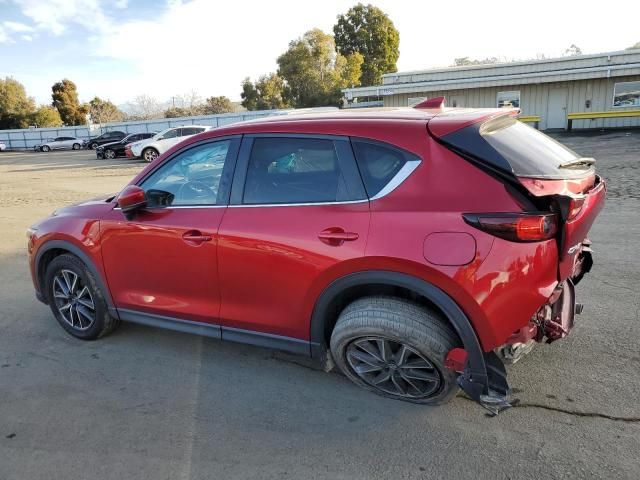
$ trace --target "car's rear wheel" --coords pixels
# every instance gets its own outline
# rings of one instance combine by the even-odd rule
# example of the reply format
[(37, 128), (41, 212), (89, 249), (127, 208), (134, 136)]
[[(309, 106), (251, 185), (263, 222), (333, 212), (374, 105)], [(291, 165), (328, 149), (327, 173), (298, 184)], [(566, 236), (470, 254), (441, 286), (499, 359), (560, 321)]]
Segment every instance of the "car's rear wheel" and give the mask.
[(432, 310), (408, 300), (383, 295), (358, 299), (346, 307), (341, 313), (331, 336), (331, 352), (336, 364), (345, 375), (356, 384), (377, 394), (387, 397), (422, 404), (442, 404), (454, 397), (458, 390), (456, 373), (443, 366), (448, 351), (460, 345), (457, 335), (442, 318)]
[(49, 152), (51, 150), (49, 146), (45, 145), (41, 146), (41, 151), (45, 152)]
[(154, 161), (159, 155), (158, 151), (156, 149), (152, 148), (146, 148), (142, 153), (142, 157), (145, 161), (150, 162)]
[(81, 147), (82, 146), (78, 143), (74, 143), (72, 147), (73, 150), (79, 150)]
[(84, 340), (91, 340), (96, 339), (112, 331), (117, 326), (118, 321), (110, 316), (103, 294), (97, 284), (93, 275), (81, 260), (70, 254), (64, 254), (53, 259), (46, 269), (45, 278), (46, 291), (50, 307), (57, 321), (69, 334)]
[(95, 150), (98, 146), (98, 144), (93, 142), (89, 144), (89, 148), (93, 150)]
[(107, 159), (114, 159), (116, 156), (114, 151), (110, 149), (106, 149), (103, 153), (104, 158)]

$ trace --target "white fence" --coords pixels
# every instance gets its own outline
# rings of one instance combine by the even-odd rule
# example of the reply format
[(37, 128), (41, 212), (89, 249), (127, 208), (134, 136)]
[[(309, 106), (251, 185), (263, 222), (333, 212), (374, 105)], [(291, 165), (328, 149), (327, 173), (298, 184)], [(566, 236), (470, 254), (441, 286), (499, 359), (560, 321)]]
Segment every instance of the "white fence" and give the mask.
[(7, 144), (7, 149), (14, 150), (30, 149), (48, 139), (63, 136), (71, 136), (81, 139), (87, 139), (108, 131), (119, 130), (128, 133), (150, 132), (163, 130), (170, 127), (196, 124), (197, 125), (210, 125), (216, 127), (261, 117), (276, 115), (284, 115), (292, 110), (263, 110), (261, 111), (251, 111), (214, 115), (169, 118), (104, 124), (100, 127), (91, 129), (87, 126), (82, 126), (51, 128), (41, 128), (6, 130), (0, 130), (0, 142)]

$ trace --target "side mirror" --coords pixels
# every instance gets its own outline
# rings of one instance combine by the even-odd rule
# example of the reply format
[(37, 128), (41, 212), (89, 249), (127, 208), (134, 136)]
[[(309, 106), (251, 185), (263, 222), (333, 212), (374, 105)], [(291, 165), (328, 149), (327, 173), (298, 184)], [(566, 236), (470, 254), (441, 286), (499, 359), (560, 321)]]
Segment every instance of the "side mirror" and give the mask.
[(117, 199), (118, 205), (126, 217), (129, 218), (134, 211), (146, 206), (147, 202), (145, 191), (137, 185), (129, 185), (122, 190)]

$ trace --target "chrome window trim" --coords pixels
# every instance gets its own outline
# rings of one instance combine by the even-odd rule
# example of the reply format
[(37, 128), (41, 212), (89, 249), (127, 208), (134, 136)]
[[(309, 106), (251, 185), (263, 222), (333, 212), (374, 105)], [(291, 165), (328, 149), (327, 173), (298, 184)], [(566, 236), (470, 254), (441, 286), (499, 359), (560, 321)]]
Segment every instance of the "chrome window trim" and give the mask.
[(319, 206), (334, 205), (351, 204), (355, 204), (369, 202), (369, 199), (361, 199), (359, 200), (343, 201), (321, 202), (290, 203), (279, 203), (257, 204), (240, 204), (228, 205), (229, 208), (245, 208), (268, 207), (283, 207), (306, 206)]
[(392, 192), (404, 182), (415, 170), (421, 163), (421, 160), (408, 160), (403, 166), (389, 182), (375, 195), (369, 200), (373, 201), (382, 198)]
[[(178, 209), (200, 209), (223, 208), (227, 208), (229, 205), (176, 205), (174, 206), (166, 206), (148, 207), (144, 207), (143, 210), (151, 210), (151, 211), (155, 210)], [(121, 210), (121, 207), (116, 206), (112, 210)]]

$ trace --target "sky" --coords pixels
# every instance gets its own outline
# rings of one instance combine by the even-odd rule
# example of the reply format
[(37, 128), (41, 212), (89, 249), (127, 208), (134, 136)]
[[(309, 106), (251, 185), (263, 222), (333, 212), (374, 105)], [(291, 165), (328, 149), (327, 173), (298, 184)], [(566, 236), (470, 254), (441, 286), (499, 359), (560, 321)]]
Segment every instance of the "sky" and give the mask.
[[(289, 42), (315, 27), (331, 33), (337, 17), (355, 4), (357, 0), (247, 0), (237, 1), (197, 0), (141, 1), (129, 0), (0, 0), (0, 77), (10, 76), (24, 84), (28, 94), (41, 104), (50, 103), (51, 85), (66, 77), (77, 83), (80, 101), (87, 101), (97, 95), (121, 105), (142, 94), (150, 95), (163, 102), (175, 96), (195, 91), (202, 97), (225, 95), (235, 101), (240, 100), (241, 82), (246, 76), (254, 78), (277, 69), (276, 58), (287, 49)], [(585, 54), (621, 50), (640, 41), (637, 21), (640, 16), (640, 1), (615, 0), (605, 3), (590, 1), (473, 1), (437, 2), (425, 0), (370, 0), (387, 13), (400, 33), (399, 71), (450, 66), (456, 57), (520, 59), (560, 56), (572, 43), (578, 45)]]

